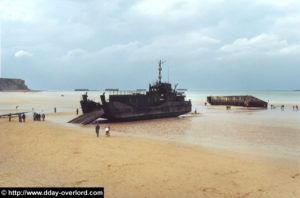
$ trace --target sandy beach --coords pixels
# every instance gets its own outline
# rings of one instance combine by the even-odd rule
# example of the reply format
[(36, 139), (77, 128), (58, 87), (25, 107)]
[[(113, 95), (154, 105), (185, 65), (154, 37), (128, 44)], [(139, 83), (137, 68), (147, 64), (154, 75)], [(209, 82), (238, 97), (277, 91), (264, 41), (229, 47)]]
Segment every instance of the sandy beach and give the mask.
[[(266, 117), (264, 113), (240, 113), (238, 108), (235, 112), (224, 114), (216, 108), (209, 110), (217, 114), (213, 119), (209, 117), (210, 112), (197, 115), (193, 115), (183, 118), (126, 123), (112, 124), (112, 137), (104, 137), (104, 130), (105, 124), (101, 125), (101, 135), (97, 139), (93, 126), (86, 126), (65, 124), (66, 120), (75, 116), (74, 109), (78, 104), (69, 100), (67, 96), (63, 99), (58, 95), (54, 101), (50, 99), (43, 101), (48, 96), (42, 95), (24, 97), (24, 101), (19, 101), (7, 107), (5, 111), (12, 111), (15, 104), (20, 104), (20, 110), (30, 109), (33, 105), (37, 110), (41, 106), (29, 103), (31, 97), (35, 103), (39, 100), (48, 105), (50, 110), (59, 99), (65, 101), (59, 105), (69, 104), (64, 112), (52, 113), (47, 113), (45, 122), (32, 121), (32, 117), (28, 114), (26, 123), (19, 123), (15, 117), (11, 123), (7, 118), (0, 118), (0, 186), (22, 186), (29, 187), (40, 186), (59, 187), (86, 186), (105, 187), (105, 197), (229, 197), (239, 198), (246, 197), (295, 198), (300, 197), (300, 161), (296, 151), (298, 151), (299, 127), (296, 120), (291, 120), (285, 124), (281, 123), (277, 124), (276, 116), (270, 118), (274, 123), (267, 118), (259, 122), (257, 118)], [(287, 152), (278, 152), (273, 146), (265, 150), (259, 146), (261, 141), (266, 145), (281, 145), (280, 149), (285, 148)], [(292, 138), (279, 142), (285, 137), (281, 133)], [(238, 145), (246, 145), (245, 141), (250, 144), (243, 149)], [(201, 141), (194, 145), (190, 139)], [(224, 139), (217, 138), (222, 132)], [(223, 146), (212, 146), (222, 142)], [(238, 123), (235, 115), (241, 119)], [(1, 104), (9, 104), (3, 100)], [(237, 141), (236, 147), (227, 145), (234, 145)], [(220, 124), (215, 124), (215, 119)], [(293, 153), (288, 151), (293, 148)], [(201, 144), (207, 142), (211, 144)]]
[(0, 161), (0, 186), (66, 186), (103, 186), (105, 190), (105, 197), (274, 197), (300, 197), (300, 166), (299, 161), (282, 160), (243, 155), (235, 153), (184, 145), (178, 143), (155, 140), (125, 135), (115, 132), (108, 138), (103, 136), (103, 129), (100, 138), (96, 138), (93, 130), (89, 128), (74, 128), (62, 126), (49, 122), (38, 122), (28, 121), (22, 124), (15, 121), (10, 123), (1, 118), (0, 123), (1, 154)]

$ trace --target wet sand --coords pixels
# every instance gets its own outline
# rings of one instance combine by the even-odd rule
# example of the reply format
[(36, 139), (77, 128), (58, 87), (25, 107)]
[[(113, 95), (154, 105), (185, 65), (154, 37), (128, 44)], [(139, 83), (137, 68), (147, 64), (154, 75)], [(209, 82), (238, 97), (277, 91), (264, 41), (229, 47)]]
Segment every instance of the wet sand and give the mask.
[[(298, 117), (290, 119), (290, 112), (284, 112), (280, 114), (268, 113), (268, 111), (257, 112), (241, 110), (237, 108), (229, 112), (217, 107), (208, 107), (207, 112), (182, 118), (111, 124), (112, 130), (112, 137), (103, 137), (105, 124), (101, 124), (101, 137), (97, 139), (94, 130), (94, 126), (83, 126), (64, 123), (75, 115), (74, 110), (77, 104), (65, 96), (50, 97), (46, 94), (33, 96), (29, 95), (18, 101), (20, 105), (20, 111), (33, 106), (38, 109), (47, 104), (50, 112), (55, 103), (63, 100), (58, 113), (47, 113), (45, 122), (34, 122), (29, 115), (26, 123), (18, 123), (16, 117), (9, 123), (7, 118), (0, 118), (0, 186), (98, 186), (103, 186), (105, 190), (105, 197), (231, 197), (239, 198), (246, 197), (288, 197), (295, 198), (300, 197), (300, 176), (299, 139), (299, 130)], [(10, 104), (5, 111), (12, 111), (15, 104)], [(41, 103), (33, 105), (32, 101)]]

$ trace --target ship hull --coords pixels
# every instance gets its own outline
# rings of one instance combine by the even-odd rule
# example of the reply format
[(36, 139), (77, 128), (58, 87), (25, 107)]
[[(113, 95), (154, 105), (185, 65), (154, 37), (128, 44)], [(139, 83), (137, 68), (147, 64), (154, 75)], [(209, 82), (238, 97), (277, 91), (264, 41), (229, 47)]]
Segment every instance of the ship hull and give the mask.
[(131, 121), (151, 119), (155, 119), (171, 117), (176, 117), (187, 113), (191, 111), (191, 104), (190, 100), (185, 102), (167, 102), (163, 104), (153, 107), (142, 107), (142, 108), (130, 106), (119, 102), (112, 102), (105, 105), (103, 105), (104, 110), (105, 114), (103, 117), (111, 121)]

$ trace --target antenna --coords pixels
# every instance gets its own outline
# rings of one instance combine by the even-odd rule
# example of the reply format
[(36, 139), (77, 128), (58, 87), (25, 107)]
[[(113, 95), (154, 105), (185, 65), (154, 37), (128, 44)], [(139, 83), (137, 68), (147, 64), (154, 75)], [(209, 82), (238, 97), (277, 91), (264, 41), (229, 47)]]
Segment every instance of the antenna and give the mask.
[(162, 69), (161, 65), (167, 61), (165, 61), (159, 60), (158, 65), (159, 63), (159, 76), (158, 78), (159, 82), (160, 85), (162, 77), (161, 74)]
[(179, 83), (175, 84), (174, 91), (175, 91), (178, 85), (178, 84)]

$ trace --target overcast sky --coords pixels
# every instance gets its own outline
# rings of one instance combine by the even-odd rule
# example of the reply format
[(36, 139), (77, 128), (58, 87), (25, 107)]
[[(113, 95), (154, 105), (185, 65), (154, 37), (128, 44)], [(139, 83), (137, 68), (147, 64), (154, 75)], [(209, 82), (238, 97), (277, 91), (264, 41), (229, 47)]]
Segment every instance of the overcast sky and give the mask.
[(193, 89), (300, 89), (300, 0), (294, 0), (123, 0), (4, 0), (0, 0), (0, 19), (2, 23), (2, 77), (25, 79), (31, 89), (63, 89), (86, 88), (92, 89), (111, 88), (127, 89), (132, 88), (146, 88), (150, 82), (154, 82), (157, 77), (157, 63), (160, 58), (167, 61), (163, 68), (163, 80), (168, 81), (168, 71), (170, 83), (179, 83), (179, 87)]

